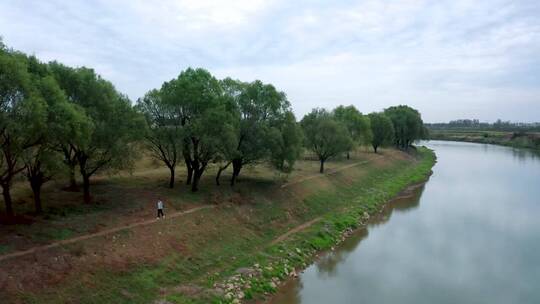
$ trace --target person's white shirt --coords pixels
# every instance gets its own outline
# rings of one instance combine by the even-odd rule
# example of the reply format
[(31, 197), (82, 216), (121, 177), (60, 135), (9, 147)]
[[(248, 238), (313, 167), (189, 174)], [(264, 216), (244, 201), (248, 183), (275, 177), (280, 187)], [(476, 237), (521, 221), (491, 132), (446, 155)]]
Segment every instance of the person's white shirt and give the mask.
[(158, 200), (157, 205), (158, 210), (159, 209), (163, 209), (163, 202), (160, 200)]

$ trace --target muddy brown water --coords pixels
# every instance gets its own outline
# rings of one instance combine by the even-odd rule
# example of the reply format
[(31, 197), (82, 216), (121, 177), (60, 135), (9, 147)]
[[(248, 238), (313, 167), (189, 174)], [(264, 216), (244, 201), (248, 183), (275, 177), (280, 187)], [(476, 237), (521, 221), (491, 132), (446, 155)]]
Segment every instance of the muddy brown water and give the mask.
[(436, 141), (422, 143), (436, 151), (438, 159), (430, 179), (424, 187), (416, 189), (410, 197), (394, 200), (364, 229), (359, 230), (332, 252), (325, 254), (299, 276), (283, 285), (270, 303), (296, 304), (301, 303), (466, 303), (540, 303), (540, 156), (529, 151), (490, 145)]

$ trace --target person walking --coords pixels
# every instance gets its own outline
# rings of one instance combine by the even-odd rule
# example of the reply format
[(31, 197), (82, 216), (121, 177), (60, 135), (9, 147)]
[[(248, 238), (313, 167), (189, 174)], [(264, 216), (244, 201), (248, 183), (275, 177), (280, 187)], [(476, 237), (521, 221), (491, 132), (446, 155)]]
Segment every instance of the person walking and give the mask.
[(159, 198), (158, 197), (157, 208), (157, 219), (160, 219), (161, 217), (165, 218), (164, 211), (163, 213), (164, 205), (161, 199)]

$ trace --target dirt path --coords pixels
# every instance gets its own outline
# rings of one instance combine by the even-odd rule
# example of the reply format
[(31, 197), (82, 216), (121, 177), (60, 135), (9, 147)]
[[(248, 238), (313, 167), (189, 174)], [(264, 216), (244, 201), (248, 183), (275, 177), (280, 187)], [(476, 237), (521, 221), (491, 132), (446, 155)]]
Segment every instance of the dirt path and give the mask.
[(295, 184), (303, 182), (307, 180), (313, 179), (321, 177), (328, 175), (334, 174), (340, 171), (348, 169), (352, 167), (369, 163), (372, 160), (368, 160), (364, 161), (358, 162), (344, 166), (331, 170), (329, 170), (323, 174), (318, 173), (313, 175), (307, 176), (291, 182), (281, 185), (281, 189), (292, 185)]
[(317, 218), (302, 224), (288, 231), (272, 241), (270, 245), (273, 245), (278, 243), (286, 239), (292, 234), (296, 233), (305, 229), (318, 222), (322, 219), (321, 217), (317, 217)]
[[(130, 229), (137, 227), (148, 225), (155, 223), (162, 220), (154, 219), (130, 224), (101, 231), (96, 233), (84, 235), (56, 242), (46, 245), (34, 247), (30, 249), (11, 253), (3, 255), (0, 255), (0, 261), (8, 259), (22, 256), (45, 250), (63, 245), (70, 244), (80, 241), (100, 236), (102, 236), (118, 232), (123, 230)], [(213, 205), (209, 205), (207, 206), (197, 207), (185, 211), (181, 211), (173, 213), (167, 214), (165, 220), (172, 218), (174, 218), (188, 214), (204, 209), (208, 209), (216, 207)]]
[[(105, 230), (90, 234), (84, 235), (51, 243), (46, 245), (38, 246), (25, 250), (13, 252), (8, 254), (0, 255), (0, 261), (6, 260), (12, 258), (18, 257), (53, 248), (63, 245), (71, 244), (76, 242), (114, 233), (124, 230), (156, 223), (158, 219), (153, 219), (145, 221), (138, 222)], [(372, 160), (366, 160), (343, 166), (329, 171), (324, 174), (316, 174), (301, 178), (297, 180), (281, 185), (281, 188), (283, 188), (312, 179), (337, 173), (337, 172), (368, 163)], [(321, 218), (316, 218), (297, 227), (287, 232), (274, 240), (271, 244), (274, 244), (285, 240), (288, 236), (304, 229), (319, 221)], [(185, 211), (181, 211), (169, 214), (167, 216), (165, 220), (168, 219), (177, 217), (198, 211), (204, 209), (213, 208), (216, 206), (210, 205), (190, 209)]]

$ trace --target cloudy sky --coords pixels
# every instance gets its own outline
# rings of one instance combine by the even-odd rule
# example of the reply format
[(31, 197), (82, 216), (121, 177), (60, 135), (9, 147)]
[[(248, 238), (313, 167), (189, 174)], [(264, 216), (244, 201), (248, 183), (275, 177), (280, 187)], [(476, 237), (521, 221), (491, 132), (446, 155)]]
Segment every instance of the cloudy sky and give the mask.
[(8, 46), (37, 56), (46, 61), (55, 59), (69, 65), (91, 67), (135, 100), (147, 91), (176, 76), (187, 67), (204, 67), (220, 78), (228, 76), (247, 81), (258, 79), (272, 83), (287, 94), (298, 117), (315, 107), (333, 107), (339, 104), (354, 104), (363, 112), (377, 111), (395, 104), (408, 104), (420, 110), (426, 122), (445, 121), (458, 118), (478, 118), (485, 121), (492, 121), (498, 118), (516, 121), (540, 121), (540, 0), (510, 1), (495, 0), (387, 1), (252, 0), (226, 1), (190, 0), (162, 1), (128, 0), (62, 1), (1, 0), (0, 5), (0, 35)]

